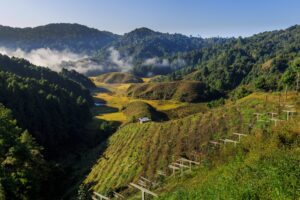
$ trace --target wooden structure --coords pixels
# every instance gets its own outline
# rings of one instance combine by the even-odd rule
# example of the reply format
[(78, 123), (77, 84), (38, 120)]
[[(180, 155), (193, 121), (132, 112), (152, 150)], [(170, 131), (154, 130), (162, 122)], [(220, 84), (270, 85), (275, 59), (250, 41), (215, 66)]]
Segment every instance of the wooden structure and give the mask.
[(184, 158), (181, 158), (177, 160), (181, 163), (179, 164), (183, 164), (188, 163), (189, 165), (190, 171), (192, 167), (192, 165), (200, 165), (200, 163), (195, 161)]
[(275, 118), (275, 116), (279, 115), (278, 114), (278, 113), (273, 112), (269, 112), (267, 113), (271, 116), (271, 120)]
[(254, 113), (252, 114), (256, 115), (257, 122), (258, 121), (259, 121), (261, 116), (264, 114), (258, 113)]
[(93, 199), (98, 200), (109, 200), (111, 199), (107, 197), (96, 192), (93, 192), (93, 194), (97, 197), (92, 197)]
[(166, 173), (160, 170), (157, 170), (157, 173), (158, 175), (166, 177), (168, 175)]
[(112, 192), (114, 193), (114, 197), (118, 199), (124, 199), (126, 198), (122, 195), (116, 192)]
[(240, 142), (234, 140), (228, 139), (219, 139), (224, 142), (224, 146), (225, 145), (228, 143), (233, 143), (235, 147), (236, 145), (238, 145), (236, 144)]
[(192, 169), (188, 166), (180, 163), (175, 162), (177, 163), (172, 163), (174, 167), (175, 166), (176, 166), (180, 168), (181, 172), (182, 174), (183, 172), (183, 171), (186, 167), (186, 169), (190, 169), (190, 170)]
[(294, 108), (296, 106), (294, 105), (289, 104), (284, 106), (287, 108)]
[(172, 169), (172, 175), (175, 175), (176, 171), (180, 170), (180, 168), (173, 165), (172, 165), (167, 166), (171, 169)]
[(277, 122), (282, 121), (284, 121), (276, 118), (272, 118), (271, 121), (274, 121), (275, 125), (276, 126), (277, 126)]
[(295, 113), (297, 112), (294, 110), (284, 110), (282, 111), (287, 113), (287, 122), (290, 118), (290, 114), (291, 116)]
[(215, 141), (209, 141), (209, 143), (215, 145), (213, 146), (221, 145), (219, 142)]
[(153, 186), (158, 185), (156, 183), (146, 178), (141, 176), (140, 179), (140, 180), (145, 181), (143, 182), (150, 184), (148, 185)]
[(146, 188), (147, 187), (148, 187), (146, 183), (142, 180), (138, 180), (138, 185), (139, 185)]
[(151, 192), (151, 191), (136, 184), (132, 183), (130, 183), (130, 185), (138, 189), (142, 192), (142, 200), (145, 200), (145, 193), (149, 194), (155, 197), (158, 197), (158, 195), (153, 192)]
[(240, 143), (242, 137), (246, 137), (248, 135), (244, 134), (238, 133), (233, 133), (233, 135), (237, 135), (239, 140)]

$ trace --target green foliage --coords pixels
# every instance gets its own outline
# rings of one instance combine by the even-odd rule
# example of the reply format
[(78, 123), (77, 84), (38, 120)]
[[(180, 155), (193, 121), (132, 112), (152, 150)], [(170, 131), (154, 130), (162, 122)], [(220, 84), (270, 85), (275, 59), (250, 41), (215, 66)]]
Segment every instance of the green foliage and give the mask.
[(41, 185), (47, 175), (46, 173), (45, 162), (40, 152), (41, 148), (36, 143), (32, 137), (27, 131), (23, 131), (17, 127), (16, 122), (12, 117), (10, 110), (6, 109), (1, 105), (0, 106), (0, 155), (0, 163), (1, 161), (0, 170), (0, 196), (7, 199), (37, 199), (41, 195), (40, 192)]
[(246, 96), (247, 96), (252, 93), (251, 90), (250, 90), (247, 88), (243, 86), (239, 87), (233, 91), (230, 95), (231, 99), (236, 100), (240, 99)]
[[(300, 196), (299, 184), (300, 186), (300, 170), (298, 166), (300, 163), (299, 150), (297, 145), (300, 140), (299, 133), (294, 133), (289, 130), (284, 131), (280, 129), (280, 132), (274, 132), (261, 141), (259, 133), (246, 142), (242, 148), (248, 153), (243, 152), (243, 155), (238, 154), (232, 159), (212, 169), (208, 169), (202, 167), (192, 179), (180, 182), (176, 188), (173, 188), (173, 192), (163, 195), (160, 199), (193, 199), (298, 199)], [(194, 185), (185, 185), (189, 181)]]
[(10, 59), (5, 56), (0, 56), (0, 70), (0, 101), (5, 106), (11, 109), (19, 124), (23, 128), (28, 129), (31, 134), (37, 139), (37, 142), (45, 148), (47, 155), (53, 155), (63, 151), (62, 145), (69, 143), (71, 137), (75, 141), (78, 139), (80, 131), (90, 119), (90, 113), (89, 109), (93, 101), (88, 90), (84, 89), (76, 83), (68, 79), (64, 78), (58, 74), (49, 70), (34, 66), (30, 66), (28, 62), (24, 60), (14, 59)]
[[(296, 60), (289, 65), (289, 62), (299, 57), (300, 43), (300, 26), (294, 26), (282, 31), (265, 32), (246, 38), (231, 38), (210, 47), (203, 48), (182, 54), (173, 59), (181, 59), (186, 61), (185, 65), (178, 69), (174, 69), (168, 76), (164, 77), (164, 81), (177, 80), (197, 80), (217, 90), (221, 93), (226, 93), (241, 85), (249, 84), (253, 84), (256, 89), (267, 91), (273, 90), (278, 90), (282, 89), (284, 84), (288, 84), (290, 89), (294, 89), (296, 84), (295, 79), (296, 74), (294, 68)], [(169, 62), (173, 62), (171, 57), (169, 57)]]
[(83, 184), (82, 183), (79, 187), (78, 191), (77, 200), (91, 200), (91, 193), (89, 192), (87, 187)]
[(101, 120), (99, 128), (100, 133), (107, 135), (109, 135), (113, 133), (117, 128), (118, 127), (118, 123), (111, 121), (107, 121)]
[(60, 75), (74, 81), (83, 87), (87, 88), (88, 89), (92, 89), (96, 88), (95, 84), (87, 77), (79, 73), (74, 70), (68, 70), (64, 68), (63, 68), (61, 72), (60, 71)]
[(225, 104), (225, 102), (224, 98), (220, 98), (220, 99), (212, 101), (207, 104), (209, 108), (212, 108), (221, 106)]

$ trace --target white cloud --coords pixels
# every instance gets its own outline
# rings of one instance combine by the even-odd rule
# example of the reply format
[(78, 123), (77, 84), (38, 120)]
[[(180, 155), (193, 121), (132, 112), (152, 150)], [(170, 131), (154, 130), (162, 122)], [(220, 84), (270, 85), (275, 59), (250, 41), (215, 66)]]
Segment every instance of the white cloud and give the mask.
[(159, 67), (176, 67), (174, 68), (182, 67), (187, 64), (186, 63), (185, 60), (178, 58), (171, 61), (173, 62), (171, 62), (167, 59), (160, 59), (157, 57), (153, 57), (155, 58), (150, 58), (145, 60), (142, 65), (147, 66), (147, 65), (151, 65)]
[(53, 70), (56, 71), (60, 71), (60, 65), (62, 62), (77, 61), (82, 59), (87, 58), (87, 56), (74, 53), (67, 50), (60, 51), (54, 50), (52, 50), (48, 48), (43, 48), (32, 50), (29, 52), (24, 51), (21, 49), (12, 50), (4, 47), (0, 47), (0, 53), (6, 55), (10, 57), (16, 57), (23, 58), (38, 66), (48, 67)]
[(132, 56), (122, 57), (121, 56), (119, 52), (119, 51), (112, 47), (111, 46), (108, 50), (110, 54), (110, 56), (109, 57), (111, 62), (119, 67), (121, 71), (126, 72), (130, 71), (131, 70), (133, 66), (132, 61), (133, 61), (133, 57)]

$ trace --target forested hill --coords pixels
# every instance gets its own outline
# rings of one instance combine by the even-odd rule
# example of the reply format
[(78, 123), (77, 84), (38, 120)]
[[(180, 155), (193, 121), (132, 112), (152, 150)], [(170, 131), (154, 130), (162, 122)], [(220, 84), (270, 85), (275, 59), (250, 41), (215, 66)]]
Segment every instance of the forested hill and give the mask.
[(91, 97), (89, 91), (70, 79), (64, 77), (57, 73), (45, 68), (34, 66), (27, 61), (22, 59), (10, 58), (6, 56), (0, 56), (0, 103), (12, 110), (14, 116), (21, 127), (27, 129), (36, 138), (38, 143), (44, 147), (47, 155), (54, 156), (64, 151), (65, 145), (69, 145), (76, 142), (81, 136), (81, 130), (90, 119), (91, 115), (89, 109), (93, 102)]
[(99, 57), (104, 56), (106, 53), (108, 48), (113, 48), (119, 51), (121, 56), (130, 56), (133, 58), (134, 62), (139, 61), (143, 61), (150, 58), (156, 57), (160, 57), (175, 54), (177, 53), (190, 51), (214, 45), (215, 44), (221, 43), (227, 39), (218, 38), (204, 39), (200, 37), (190, 37), (180, 34), (173, 34), (157, 32), (147, 28), (143, 27), (144, 28), (139, 28), (125, 34), (106, 48), (99, 52)]
[[(195, 80), (203, 82), (222, 92), (227, 92), (241, 85), (248, 85), (252, 88), (266, 90), (275, 90), (285, 88), (286, 85), (290, 88), (295, 88), (295, 81), (297, 73), (299, 70), (299, 62), (297, 58), (300, 56), (300, 26), (296, 25), (285, 30), (266, 32), (245, 38), (230, 39), (223, 43), (186, 53), (179, 57), (186, 61), (186, 66), (169, 74), (166, 78), (161, 78), (162, 81), (168, 80)], [(179, 58), (178, 57), (170, 58), (170, 60)]]
[(60, 74), (66, 78), (70, 79), (74, 81), (83, 87), (87, 88), (88, 89), (92, 89), (96, 88), (96, 85), (87, 77), (79, 73), (74, 70), (68, 70), (64, 68), (63, 68)]
[(159, 57), (168, 55), (180, 52), (184, 52), (206, 47), (218, 41), (219, 40), (206, 40), (199, 37), (188, 37), (184, 35), (179, 34), (175, 34), (163, 33), (154, 31), (147, 28), (139, 28), (125, 34), (119, 41), (115, 42), (112, 46), (120, 51), (120, 53), (124, 55), (128, 54), (133, 57), (137, 59), (145, 59), (155, 57)]
[(48, 25), (31, 28), (15, 28), (4, 26), (0, 26), (0, 46), (16, 49), (17, 48), (27, 51), (40, 48), (47, 48), (59, 50), (63, 50), (67, 49), (73, 52), (82, 53), (90, 53), (102, 48), (118, 38), (119, 36), (109, 32), (105, 31), (101, 31), (78, 24), (73, 24), (61, 23), (59, 24), (48, 24)]
[[(75, 96), (82, 96), (90, 104), (92, 104), (92, 99), (87, 89), (80, 85), (85, 85), (87, 88), (93, 85), (86, 83), (82, 83), (82, 76), (74, 71), (71, 76), (71, 72), (67, 73), (64, 69), (60, 74), (49, 69), (44, 67), (39, 67), (32, 64), (24, 59), (14, 58), (9, 58), (8, 56), (0, 55), (0, 70), (5, 72), (9, 72), (16, 75), (26, 78), (31, 78), (39, 80), (44, 79), (51, 83), (59, 86), (71, 92)], [(81, 77), (81, 81), (79, 78), (75, 78), (75, 76)]]

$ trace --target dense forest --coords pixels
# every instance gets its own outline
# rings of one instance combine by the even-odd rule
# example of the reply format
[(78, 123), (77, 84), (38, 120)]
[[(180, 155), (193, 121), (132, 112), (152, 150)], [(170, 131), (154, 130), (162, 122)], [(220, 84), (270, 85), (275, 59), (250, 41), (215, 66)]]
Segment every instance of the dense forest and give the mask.
[(86, 53), (90, 54), (99, 49), (109, 44), (113, 41), (119, 38), (119, 36), (105, 31), (101, 31), (81, 25), (77, 24), (72, 24), (63, 23), (59, 24), (50, 24), (33, 28), (15, 28), (4, 26), (0, 26), (0, 46), (14, 49), (21, 48), (22, 50), (29, 51), (36, 49), (43, 48), (48, 48), (58, 50), (69, 50), (73, 52), (80, 53)]
[[(195, 80), (203, 82), (223, 93), (230, 91), (240, 85), (250, 85), (250, 89), (258, 89), (266, 91), (282, 89), (287, 87), (295, 90), (297, 78), (297, 73), (299, 73), (299, 54), (300, 46), (298, 41), (300, 40), (300, 26), (294, 26), (285, 30), (268, 32), (255, 35), (251, 37), (245, 38), (230, 39), (223, 44), (216, 45), (212, 47), (201, 49), (178, 56), (187, 61), (187, 65), (179, 70), (176, 70), (165, 77), (161, 77), (158, 81), (182, 80)], [(176, 57), (172, 59), (178, 59)]]
[(142, 76), (146, 76), (158, 74), (168, 74), (173, 70), (181, 67), (185, 64), (183, 60), (170, 60), (170, 62), (163, 59), (174, 55), (213, 46), (216, 44), (221, 44), (228, 40), (227, 39), (221, 38), (214, 38), (204, 39), (200, 37), (190, 37), (180, 34), (161, 33), (147, 28), (139, 28), (125, 34), (104, 47), (98, 50), (92, 57), (78, 61), (64, 63), (64, 67), (75, 67), (79, 65), (86, 67), (88, 64), (92, 66), (105, 66), (96, 70), (87, 71), (87, 74), (93, 76), (103, 73), (121, 71), (133, 71), (135, 75)]
[(17, 122), (13, 119), (11, 111), (0, 104), (0, 138), (1, 142), (0, 161), (1, 162), (0, 169), (0, 200), (19, 199), (35, 199), (40, 198), (42, 183), (47, 175), (47, 169), (45, 161), (41, 153), (41, 147), (37, 144), (32, 136), (28, 132), (23, 130), (17, 126)]
[(20, 126), (29, 130), (37, 140), (38, 143), (43, 146), (48, 155), (56, 154), (61, 151), (62, 144), (76, 141), (84, 124), (89, 121), (91, 116), (89, 109), (93, 102), (88, 90), (75, 82), (45, 68), (34, 66), (24, 60), (14, 58), (10, 59), (5, 56), (0, 56), (0, 86), (1, 90), (0, 101), (5, 106), (11, 109), (14, 115), (17, 119)]
[(63, 68), (61, 72), (59, 73), (64, 77), (74, 81), (83, 87), (87, 89), (92, 89), (96, 88), (95, 84), (87, 77), (79, 73), (74, 70), (68, 70), (64, 68)]

